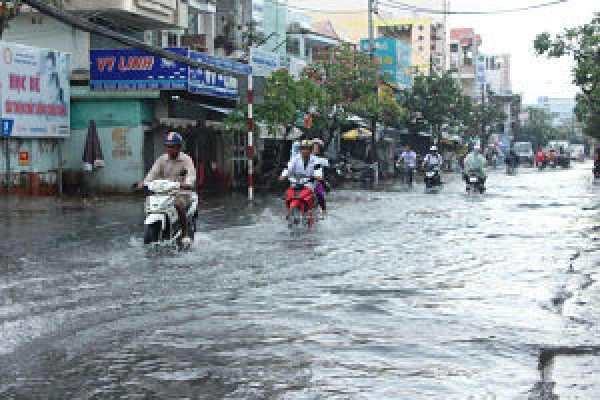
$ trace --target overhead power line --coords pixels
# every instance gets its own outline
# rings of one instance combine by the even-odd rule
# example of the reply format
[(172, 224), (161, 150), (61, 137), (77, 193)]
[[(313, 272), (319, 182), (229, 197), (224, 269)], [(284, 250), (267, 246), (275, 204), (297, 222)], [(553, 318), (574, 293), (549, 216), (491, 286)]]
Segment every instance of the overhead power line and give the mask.
[(484, 11), (483, 10), (477, 11), (453, 11), (425, 8), (395, 0), (379, 0), (379, 4), (387, 8), (406, 10), (431, 14), (450, 15), (490, 15), (512, 13), (528, 11), (549, 7), (569, 2), (571, 0), (555, 0), (533, 5), (525, 6), (509, 9), (503, 9)]
[(308, 7), (300, 6), (288, 5), (288, 8), (299, 11), (317, 12), (323, 14), (354, 14), (352, 13), (359, 14), (366, 13), (367, 10), (360, 9), (342, 10), (320, 9)]

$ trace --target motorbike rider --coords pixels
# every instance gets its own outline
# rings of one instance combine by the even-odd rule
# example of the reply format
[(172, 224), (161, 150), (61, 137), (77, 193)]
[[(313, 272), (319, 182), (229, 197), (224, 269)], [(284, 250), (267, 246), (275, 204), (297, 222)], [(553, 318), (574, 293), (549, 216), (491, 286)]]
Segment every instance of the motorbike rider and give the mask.
[(411, 149), (410, 145), (406, 145), (404, 151), (401, 155), (399, 161), (403, 162), (408, 176), (409, 184), (413, 183), (414, 170), (416, 169), (417, 161), (417, 154)]
[[(144, 180), (138, 183), (138, 186), (141, 190), (146, 184), (159, 179), (169, 180), (181, 183), (181, 189), (185, 190), (189, 190), (193, 189), (196, 178), (196, 171), (191, 157), (182, 152), (183, 139), (180, 133), (172, 131), (165, 134), (164, 144), (166, 149), (166, 153), (160, 156), (156, 161), (148, 173)], [(182, 245), (187, 246), (191, 245), (191, 240), (188, 234), (187, 211), (191, 204), (191, 197), (186, 192), (180, 192), (175, 194), (174, 205), (177, 211), (182, 231)]]
[(518, 157), (515, 150), (511, 148), (508, 155), (507, 156), (505, 162), (507, 166), (514, 170), (516, 170), (516, 169), (518, 165)]
[[(302, 140), (300, 144), (300, 154), (295, 156), (290, 160), (286, 169), (282, 173), (279, 179), (281, 181), (285, 181), (288, 176), (300, 175), (315, 179), (318, 182), (322, 181), (323, 177), (323, 172), (318, 162), (318, 158), (312, 154), (313, 144), (312, 140)], [(314, 183), (310, 182), (307, 186), (310, 191), (314, 193)], [(294, 190), (290, 188), (288, 191), (288, 200), (291, 194), (290, 190)]]
[(430, 152), (424, 157), (423, 163), (423, 167), (426, 172), (428, 168), (432, 169), (438, 173), (438, 180), (441, 181), (440, 170), (443, 163), (443, 159), (441, 155), (438, 150), (438, 147), (434, 145), (430, 148)]
[(320, 139), (317, 138), (312, 141), (313, 145), (312, 150), (312, 154), (317, 160), (317, 165), (320, 165), (322, 173), (322, 180), (316, 183), (315, 188), (315, 194), (319, 205), (324, 215), (326, 212), (326, 200), (325, 198), (326, 186), (324, 170), (322, 169), (329, 167), (329, 161), (325, 158), (321, 156), (322, 151), (324, 148), (324, 142)]
[(465, 158), (464, 162), (465, 166), (465, 171), (463, 177), (466, 183), (467, 182), (469, 175), (473, 173), (477, 174), (480, 180), (484, 185), (487, 178), (484, 169), (485, 163), (485, 159), (481, 153), (481, 148), (477, 145), (475, 145)]

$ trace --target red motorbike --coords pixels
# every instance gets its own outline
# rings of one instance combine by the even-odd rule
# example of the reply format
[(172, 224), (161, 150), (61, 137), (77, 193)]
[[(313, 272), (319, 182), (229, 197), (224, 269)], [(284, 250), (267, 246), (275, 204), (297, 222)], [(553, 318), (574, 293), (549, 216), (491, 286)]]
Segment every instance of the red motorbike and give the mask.
[(310, 184), (314, 179), (303, 176), (292, 176), (288, 178), (290, 185), (286, 193), (286, 206), (288, 210), (288, 225), (292, 233), (298, 233), (303, 230), (311, 230), (314, 226), (316, 220), (314, 206), (315, 203), (314, 192)]

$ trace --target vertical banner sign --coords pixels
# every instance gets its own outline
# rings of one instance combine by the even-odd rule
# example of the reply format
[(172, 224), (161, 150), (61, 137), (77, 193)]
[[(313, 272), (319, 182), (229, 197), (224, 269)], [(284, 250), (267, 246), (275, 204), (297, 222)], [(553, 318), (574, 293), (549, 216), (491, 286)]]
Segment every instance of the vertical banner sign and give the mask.
[(3, 135), (8, 135), (5, 131), (5, 121), (10, 120), (10, 136), (46, 138), (68, 137), (70, 132), (70, 63), (69, 54), (55, 51), (3, 42), (0, 42), (0, 102), (1, 106), (0, 113), (3, 123), (2, 129)]
[(9, 137), (11, 136), (14, 123), (14, 119), (0, 119), (1, 127), (1, 136), (4, 137)]
[[(95, 91), (110, 90), (186, 90), (188, 86), (188, 69), (186, 65), (168, 60), (134, 49), (110, 49), (106, 50), (90, 50), (90, 88)], [(188, 48), (167, 48), (167, 50), (188, 57)]]

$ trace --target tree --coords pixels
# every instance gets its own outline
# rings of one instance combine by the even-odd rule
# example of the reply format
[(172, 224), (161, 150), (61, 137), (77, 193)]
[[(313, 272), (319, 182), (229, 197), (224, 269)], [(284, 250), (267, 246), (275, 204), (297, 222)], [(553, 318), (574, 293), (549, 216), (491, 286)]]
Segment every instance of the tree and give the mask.
[[(327, 132), (326, 142), (332, 138), (333, 134), (350, 115), (355, 115), (367, 120), (372, 121), (374, 126), (378, 121), (397, 128), (401, 125), (404, 110), (394, 96), (378, 96), (381, 79), (379, 71), (380, 65), (366, 54), (356, 50), (350, 45), (344, 44), (326, 52), (314, 63), (306, 69), (305, 74), (325, 90), (327, 97), (326, 115), (330, 115)], [(375, 146), (375, 131), (372, 140), (373, 149)], [(376, 162), (377, 152), (371, 152)]]
[(530, 140), (534, 145), (534, 147), (541, 147), (546, 145), (548, 141), (556, 137), (556, 130), (552, 124), (552, 115), (546, 110), (539, 108), (530, 108), (532, 107), (524, 109), (529, 115), (529, 119), (522, 124), (519, 137), (523, 140)]
[(448, 73), (440, 76), (433, 74), (429, 76), (416, 76), (413, 87), (405, 90), (403, 96), (404, 104), (409, 113), (407, 124), (412, 132), (433, 130), (438, 133), (444, 125), (453, 126), (468, 125), (471, 120), (471, 99), (464, 95), (457, 83)]
[[(255, 105), (253, 118), (256, 127), (263, 125), (271, 136), (276, 136), (283, 132), (284, 138), (289, 134), (299, 114), (312, 116), (312, 129), (324, 129), (327, 120), (323, 115), (326, 105), (327, 96), (323, 89), (316, 84), (312, 79), (304, 78), (296, 81), (284, 70), (273, 71), (266, 81), (265, 88), (265, 99), (263, 104)], [(231, 132), (243, 130), (247, 128), (248, 108), (247, 104), (240, 104), (223, 122), (225, 130)], [(283, 165), (285, 153), (283, 140), (279, 145), (277, 163), (271, 181), (275, 178), (275, 174)]]
[(484, 133), (488, 128), (492, 128), (502, 123), (506, 120), (507, 116), (500, 104), (492, 102), (487, 102), (474, 105), (472, 111), (472, 117), (469, 121), (469, 126), (471, 131)]
[[(4, 30), (9, 27), (9, 21), (18, 15), (19, 15), (22, 7), (22, 0), (0, 0), (0, 39), (2, 39), (3, 34)], [(62, 7), (63, 0), (44, 0), (45, 2), (53, 5), (56, 7)], [(36, 23), (41, 22), (41, 17), (33, 17), (32, 23)]]
[(573, 81), (582, 91), (576, 96), (577, 104), (575, 110), (578, 120), (584, 125), (584, 133), (593, 137), (600, 138), (600, 14), (596, 14), (590, 23), (578, 27), (566, 29), (563, 33), (557, 35), (553, 38), (547, 31), (537, 36), (534, 43), (537, 53), (541, 55), (545, 54), (550, 58), (560, 58), (566, 56), (572, 56), (575, 62), (573, 70)]

